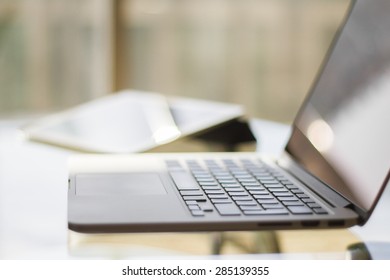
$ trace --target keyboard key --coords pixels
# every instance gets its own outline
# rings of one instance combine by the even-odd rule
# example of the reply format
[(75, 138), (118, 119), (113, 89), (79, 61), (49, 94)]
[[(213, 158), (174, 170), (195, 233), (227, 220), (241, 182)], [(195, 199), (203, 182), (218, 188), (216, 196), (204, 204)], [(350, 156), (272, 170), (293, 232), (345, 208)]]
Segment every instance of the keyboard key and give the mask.
[(249, 190), (248, 192), (253, 195), (265, 195), (270, 193), (268, 191), (264, 189), (265, 190)]
[(265, 188), (260, 185), (256, 186), (252, 186), (244, 185), (245, 189), (250, 190), (265, 190)]
[(195, 171), (191, 170), (193, 174), (194, 177), (197, 178), (201, 179), (202, 178), (206, 179), (208, 178), (212, 178), (213, 176), (212, 177), (211, 173), (203, 171)]
[(248, 201), (250, 200), (246, 201), (236, 201), (236, 204), (240, 206), (255, 206), (259, 204), (256, 201), (252, 200)]
[(317, 214), (322, 214), (320, 215), (327, 214), (329, 213), (324, 209), (322, 208), (313, 208), (313, 211)]
[(244, 175), (249, 173), (245, 170), (241, 168), (231, 167), (230, 166), (229, 170), (232, 174), (237, 175)]
[(200, 210), (200, 207), (197, 205), (188, 205), (188, 208), (191, 210)]
[(193, 216), (204, 216), (205, 215), (203, 211), (201, 210), (192, 210), (191, 213)]
[(203, 194), (203, 192), (199, 191), (194, 191), (186, 190), (184, 191), (180, 191), (180, 194), (183, 196), (202, 196)]
[(190, 173), (186, 172), (177, 171), (174, 171), (170, 172), (171, 177), (173, 180), (178, 190), (199, 190), (200, 188), (198, 184), (195, 180)]
[(264, 188), (261, 184), (257, 182), (255, 183), (251, 183), (245, 182), (243, 183), (241, 182), (244, 187), (247, 188), (253, 187), (254, 188), (259, 188), (264, 189)]
[(254, 179), (253, 176), (248, 173), (244, 173), (246, 174), (235, 174), (235, 178), (238, 179)]
[(215, 176), (215, 178), (219, 181), (227, 181), (225, 180), (230, 181), (234, 181), (235, 183), (234, 177), (229, 175), (230, 176)]
[(245, 190), (241, 187), (236, 187), (234, 188), (225, 188), (224, 190), (227, 192), (240, 192)]
[(262, 208), (258, 205), (240, 205), (239, 208), (244, 211), (245, 210), (262, 210)]
[(184, 202), (188, 205), (198, 205), (198, 202), (193, 200), (188, 200)]
[(302, 201), (306, 203), (315, 203), (315, 201), (313, 199), (309, 198), (303, 198)]
[(295, 194), (303, 194), (303, 191), (297, 188), (292, 188), (294, 189), (290, 189), (291, 192)]
[(274, 192), (273, 195), (278, 198), (283, 197), (295, 197), (294, 195), (289, 192)]
[(283, 201), (283, 205), (288, 206), (304, 206), (304, 203), (300, 201)]
[(284, 180), (280, 180), (280, 182), (284, 185), (292, 184), (289, 180), (285, 179)]
[(218, 180), (219, 183), (224, 184), (237, 184), (237, 181), (233, 180)]
[(209, 172), (202, 169), (192, 169), (190, 170), (194, 176), (195, 177), (209, 177), (212, 175)]
[(259, 199), (274, 199), (274, 197), (270, 194), (262, 194), (260, 195), (253, 195), (254, 198)]
[(279, 197), (277, 198), (281, 201), (300, 201), (295, 197)]
[(214, 176), (229, 176), (230, 174), (230, 173), (225, 171), (221, 171), (219, 172), (214, 172)]
[(205, 190), (205, 193), (209, 195), (212, 194), (214, 194), (221, 195), (226, 193), (221, 189), (216, 189), (218, 190)]
[(240, 187), (241, 189), (241, 185), (235, 182), (236, 183), (228, 183), (230, 184), (226, 183), (222, 183), (221, 186), (225, 188), (233, 188)]
[(235, 201), (252, 201), (252, 197), (248, 195), (249, 196), (232, 196), (231, 198)]
[(269, 176), (269, 173), (260, 173), (255, 175), (257, 179), (262, 180), (276, 181), (275, 180), (275, 178), (271, 176)]
[(322, 208), (319, 204), (315, 203), (307, 203), (307, 207), (308, 206), (311, 208)]
[(215, 181), (211, 182), (199, 182), (199, 185), (203, 187), (204, 186), (219, 186), (217, 182)]
[(211, 202), (214, 204), (226, 204), (233, 203), (231, 199), (230, 198), (227, 198), (223, 199), (211, 199)]
[(231, 196), (248, 196), (248, 193), (244, 191), (231, 191), (227, 190), (228, 194)]
[(235, 204), (231, 203), (229, 204), (215, 204), (215, 206), (218, 212), (223, 216), (237, 216), (242, 214)]
[(312, 214), (312, 210), (309, 207), (305, 206), (287, 206), (287, 207), (291, 213), (296, 214)]
[(260, 183), (265, 184), (279, 184), (279, 181), (278, 181), (274, 179), (262, 179), (258, 177), (256, 177)]
[(273, 198), (269, 199), (257, 199), (258, 203), (262, 204), (267, 203), (278, 203), (279, 201), (277, 199)]
[(285, 186), (286, 188), (291, 190), (292, 189), (296, 189), (297, 187), (295, 185), (291, 184), (286, 184)]
[(208, 178), (196, 178), (197, 182), (200, 183), (216, 183), (215, 179), (211, 177), (210, 178), (206, 177)]
[(182, 197), (186, 202), (187, 200), (194, 201), (203, 202), (207, 201), (206, 197), (204, 196), (182, 196)]
[(284, 186), (278, 183), (272, 184), (266, 183), (268, 184), (264, 184), (265, 187), (270, 189), (273, 188), (284, 188)]
[(265, 203), (260, 205), (265, 209), (284, 209), (284, 206), (282, 204), (278, 203)]
[(283, 187), (284, 188), (271, 188), (270, 191), (274, 193), (275, 192), (286, 192), (287, 190), (287, 189)]
[(223, 189), (219, 186), (201, 186), (203, 190), (221, 190)]
[(253, 170), (252, 174), (254, 174), (252, 175), (259, 179), (273, 179), (271, 180), (275, 179), (271, 176), (270, 177), (270, 173), (266, 171), (263, 171), (259, 169), (255, 170)]
[(251, 178), (252, 179), (246, 179), (240, 178), (237, 180), (243, 184), (252, 183), (258, 183), (255, 179)]
[(208, 195), (210, 199), (224, 199), (229, 197), (225, 194), (211, 194), (209, 195)]

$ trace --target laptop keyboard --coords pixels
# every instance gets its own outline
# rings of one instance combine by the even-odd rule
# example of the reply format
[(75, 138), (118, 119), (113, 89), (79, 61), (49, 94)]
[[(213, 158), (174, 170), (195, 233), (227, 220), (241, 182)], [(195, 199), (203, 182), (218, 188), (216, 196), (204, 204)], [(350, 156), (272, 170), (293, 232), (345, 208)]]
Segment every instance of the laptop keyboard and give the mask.
[(167, 160), (166, 163), (170, 174), (180, 194), (193, 216), (200, 217), (216, 211), (222, 216), (241, 216), (285, 215), (294, 214), (298, 215), (309, 214), (327, 214), (326, 210), (302, 190), (287, 179), (279, 172), (259, 160), (250, 160), (246, 159), (238, 160), (224, 159), (226, 160), (206, 160), (202, 161), (190, 160), (186, 161), (185, 168), (178, 160)]

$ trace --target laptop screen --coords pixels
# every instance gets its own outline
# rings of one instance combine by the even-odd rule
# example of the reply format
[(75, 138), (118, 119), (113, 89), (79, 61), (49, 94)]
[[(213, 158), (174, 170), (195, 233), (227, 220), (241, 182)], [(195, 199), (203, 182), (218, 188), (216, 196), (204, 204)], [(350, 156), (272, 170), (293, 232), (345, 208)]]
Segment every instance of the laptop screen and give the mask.
[(310, 94), (295, 121), (292, 135), (286, 149), (291, 155), (301, 163), (303, 167), (358, 206), (367, 211), (372, 209), (385, 182), (389, 175), (390, 161), (390, 38), (389, 34), (390, 26), (390, 0), (359, 0), (354, 2), (344, 26), (340, 31), (327, 58)]

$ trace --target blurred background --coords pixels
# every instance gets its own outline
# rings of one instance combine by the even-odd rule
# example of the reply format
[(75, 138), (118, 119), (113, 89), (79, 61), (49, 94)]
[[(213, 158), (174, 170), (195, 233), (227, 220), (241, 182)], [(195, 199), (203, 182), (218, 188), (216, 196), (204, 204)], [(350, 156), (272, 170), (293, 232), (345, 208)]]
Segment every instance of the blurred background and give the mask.
[(348, 0), (111, 0), (0, 0), (0, 117), (51, 112), (69, 107), (126, 88), (159, 92), (169, 96), (183, 96), (238, 103), (244, 105), (249, 116), (269, 119), (288, 123), (292, 121), (319, 68), (334, 35), (347, 10)]

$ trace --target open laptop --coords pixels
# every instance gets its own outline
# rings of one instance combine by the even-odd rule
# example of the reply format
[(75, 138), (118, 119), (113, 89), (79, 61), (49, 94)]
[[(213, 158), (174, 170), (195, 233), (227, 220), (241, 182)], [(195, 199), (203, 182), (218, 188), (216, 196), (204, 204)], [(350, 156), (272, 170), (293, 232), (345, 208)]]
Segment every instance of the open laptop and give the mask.
[(265, 159), (256, 153), (154, 154), (128, 155), (84, 155), (73, 158), (70, 163), (68, 202), (68, 225), (71, 230), (83, 232), (131, 232), (188, 231), (251, 230), (346, 227), (358, 224), (363, 226), (372, 212), (389, 179), (390, 155), (390, 39), (388, 35), (390, 28), (390, 2), (386, 0), (359, 0), (352, 3), (347, 17), (335, 40), (317, 79), (294, 122), (291, 136), (283, 154), (276, 160)]

